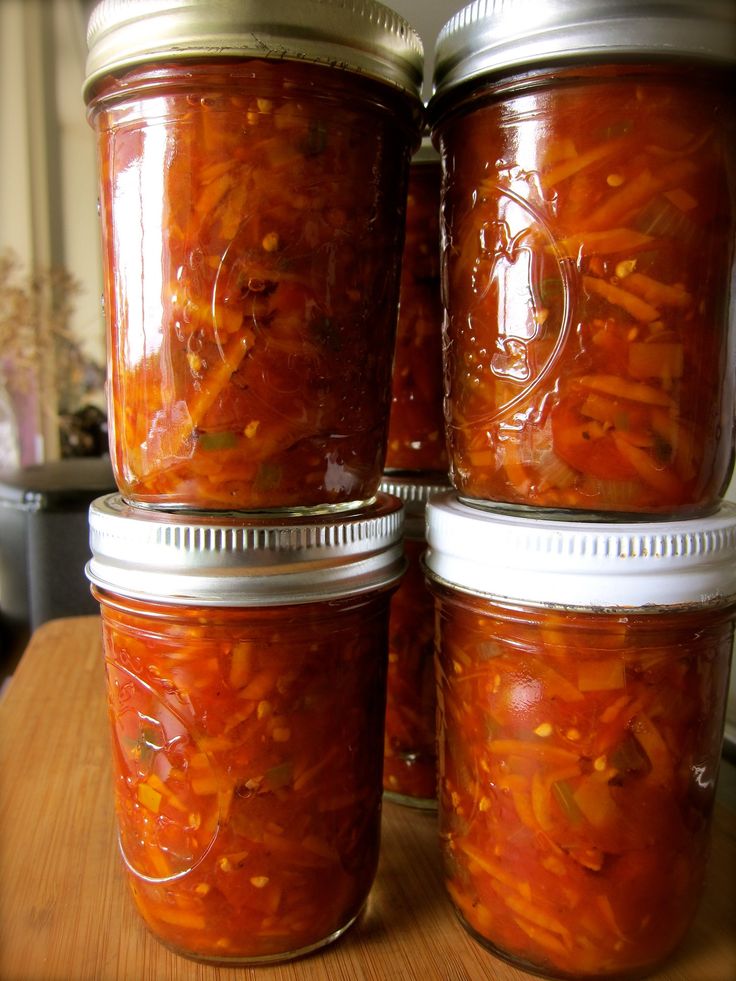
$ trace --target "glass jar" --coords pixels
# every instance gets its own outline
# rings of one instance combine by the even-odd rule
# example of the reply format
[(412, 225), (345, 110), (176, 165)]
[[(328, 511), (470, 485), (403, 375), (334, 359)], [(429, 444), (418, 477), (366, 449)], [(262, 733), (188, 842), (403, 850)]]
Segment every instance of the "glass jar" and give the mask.
[(174, 951), (205, 961), (253, 964), (295, 957), (334, 941), (355, 921), (365, 903), (376, 872), (379, 842), (389, 599), (403, 569), (401, 503), (383, 494), (365, 511), (320, 524), (306, 517), (278, 521), (169, 514), (131, 507), (114, 495), (94, 501), (90, 511), (92, 557), (87, 570), (101, 609), (120, 851), (136, 907), (153, 935)]
[(420, 134), (422, 45), (406, 21), (374, 0), (268, 0), (177, 3), (104, 0), (91, 17), (85, 97), (98, 144), (100, 201), (109, 356), (110, 445), (118, 487), (131, 504), (207, 510), (245, 510), (356, 507), (374, 498), (385, 459), (408, 167)]
[(707, 519), (649, 524), (579, 523), (492, 513), (463, 504), (450, 495), (430, 501), (427, 512), (427, 567), (437, 611), (439, 803), (441, 845), (448, 893), (467, 931), (492, 952), (525, 969), (558, 979), (646, 977), (681, 943), (702, 897), (721, 746), (736, 607), (736, 507), (728, 503)]
[(401, 272), (399, 312), (392, 378), (392, 396), (389, 423), (386, 470), (447, 472), (448, 464), (444, 426), (442, 359), (442, 329), (443, 313), (440, 285), (439, 263), (440, 253), (439, 210), (441, 175), (440, 160), (429, 139), (425, 137), (410, 166), (406, 218), (406, 230)]
[(430, 111), (445, 170), (442, 206), (448, 434), (452, 481), (464, 499), (592, 517), (656, 518), (696, 516), (712, 512), (723, 497), (733, 466), (736, 403), (733, 282), (736, 271), (736, 111), (734, 100), (736, 6), (719, 0), (601, 5), (582, 0), (550, 5), (512, 0), (501, 5), (474, 4), (448, 21), (437, 42), (434, 98)]
[(436, 808), (437, 761), (436, 756), (436, 690), (434, 660), (434, 621), (433, 600), (425, 581), (422, 559), (426, 546), (425, 529), (426, 503), (434, 494), (450, 488), (443, 474), (426, 475), (386, 475), (381, 484), (381, 490), (400, 499), (405, 509), (404, 546), (408, 568), (391, 601), (389, 624), (389, 644), (383, 782), (385, 796), (394, 802), (422, 808)]

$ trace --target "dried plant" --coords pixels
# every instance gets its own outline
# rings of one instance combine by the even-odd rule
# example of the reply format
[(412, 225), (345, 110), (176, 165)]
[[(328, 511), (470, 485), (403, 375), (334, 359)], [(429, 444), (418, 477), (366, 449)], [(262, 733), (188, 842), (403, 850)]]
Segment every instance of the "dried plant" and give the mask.
[(59, 418), (60, 413), (74, 412), (88, 393), (101, 384), (102, 369), (85, 354), (69, 327), (76, 298), (81, 291), (80, 283), (65, 269), (38, 269), (28, 272), (12, 249), (0, 252), (0, 386), (12, 396), (22, 396), (35, 391), (38, 395), (43, 413)]

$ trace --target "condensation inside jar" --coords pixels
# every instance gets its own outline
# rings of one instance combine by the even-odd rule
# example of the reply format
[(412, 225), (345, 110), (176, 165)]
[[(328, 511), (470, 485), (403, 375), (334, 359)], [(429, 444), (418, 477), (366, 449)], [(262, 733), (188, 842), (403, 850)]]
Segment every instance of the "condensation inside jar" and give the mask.
[(682, 942), (702, 895), (723, 727), (723, 718), (733, 634), (733, 609), (608, 614), (539, 609), (504, 604), (435, 584), (439, 637), (439, 799), (441, 843), (448, 891), (456, 910), (472, 935), (491, 951), (519, 967), (558, 979), (646, 977)]
[(467, 500), (588, 515), (683, 516), (711, 513), (723, 496), (733, 467), (734, 439), (733, 305), (735, 148), (733, 99), (724, 73), (694, 67), (611, 65), (530, 71), (494, 84), (479, 82), (468, 96), (446, 97), (434, 130), (446, 169), (442, 202), (447, 323), (446, 356), (448, 435), (453, 483)]
[(410, 167), (406, 216), (406, 230), (401, 273), (399, 311), (392, 379), (392, 397), (385, 468), (392, 470), (447, 472), (448, 462), (444, 426), (442, 357), (442, 331), (443, 313), (440, 283), (440, 246), (439, 213), (441, 166), (438, 158), (431, 160), (416, 160)]
[(363, 908), (375, 875), (379, 846), (388, 592), (317, 603), (256, 609), (181, 607), (128, 599), (94, 588), (101, 605), (120, 847), (135, 904), (153, 935), (175, 951), (207, 962), (260, 963), (293, 957), (329, 943), (349, 927)]
[(412, 106), (399, 92), (357, 74), (312, 64), (252, 59), (198, 60), (136, 68), (99, 84), (89, 108), (98, 139), (105, 290), (110, 355), (110, 427), (113, 463), (118, 487), (130, 503), (215, 510), (329, 507), (370, 501), (376, 493), (385, 457), (408, 161), (417, 136)]

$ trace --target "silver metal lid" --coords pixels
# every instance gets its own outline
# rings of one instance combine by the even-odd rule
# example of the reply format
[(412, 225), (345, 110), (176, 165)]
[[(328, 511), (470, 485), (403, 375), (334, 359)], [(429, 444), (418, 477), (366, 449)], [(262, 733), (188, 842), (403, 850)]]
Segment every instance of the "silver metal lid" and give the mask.
[(373, 505), (360, 511), (327, 515), (278, 518), (273, 515), (201, 514), (156, 511), (130, 506), (117, 493), (93, 501), (89, 513), (91, 559), (85, 572), (92, 583), (110, 592), (141, 599), (179, 605), (228, 606), (270, 606), (327, 600), (384, 588), (396, 582), (405, 569), (402, 548), (403, 512), (400, 500), (380, 493)]
[(89, 99), (96, 83), (104, 76), (136, 65), (164, 60), (210, 57), (249, 57), (294, 60), (324, 64), (367, 75), (393, 85), (419, 99), (423, 80), (423, 47), (419, 35), (403, 17), (375, 0), (101, 0), (91, 13), (87, 34), (88, 54), (83, 95)]
[(379, 490), (400, 499), (404, 507), (405, 524), (404, 533), (407, 538), (423, 539), (425, 534), (425, 514), (427, 503), (434, 495), (448, 491), (451, 487), (449, 479), (446, 474), (426, 472), (411, 474), (398, 472), (394, 473), (388, 472), (383, 475)]
[(703, 519), (635, 523), (563, 521), (493, 512), (468, 505), (451, 493), (433, 498), (427, 505), (427, 541), (426, 566), (433, 577), (463, 591), (503, 601), (543, 607), (597, 610), (640, 610), (702, 606), (724, 606), (736, 600), (736, 504), (724, 503), (716, 513)]
[(484, 74), (538, 66), (563, 60), (606, 59), (637, 56), (672, 57), (731, 65), (736, 64), (736, 3), (732, 0), (476, 0), (455, 14), (440, 31), (435, 48), (434, 86), (435, 98), (462, 83)]

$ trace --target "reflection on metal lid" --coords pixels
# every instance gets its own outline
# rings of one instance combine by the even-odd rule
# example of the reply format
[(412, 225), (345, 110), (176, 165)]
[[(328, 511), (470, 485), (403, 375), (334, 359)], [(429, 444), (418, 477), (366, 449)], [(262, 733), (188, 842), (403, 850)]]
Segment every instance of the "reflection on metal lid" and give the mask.
[(437, 39), (435, 53), (434, 86), (436, 96), (479, 75), (544, 65), (563, 60), (593, 59), (598, 60), (620, 57), (674, 57), (732, 65), (736, 62), (736, 3), (730, 0), (566, 0), (476, 0), (455, 14), (444, 26)]
[(393, 85), (419, 98), (423, 76), (423, 46), (418, 34), (404, 18), (375, 0), (187, 0), (102, 0), (92, 11), (87, 31), (88, 54), (84, 92), (88, 99), (96, 83), (106, 74), (122, 71), (135, 65), (163, 60), (210, 57), (248, 57), (313, 62), (364, 74)]

